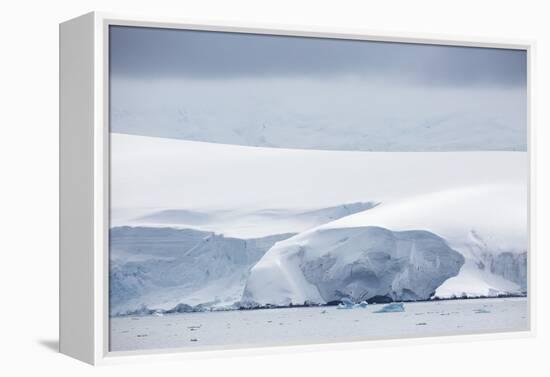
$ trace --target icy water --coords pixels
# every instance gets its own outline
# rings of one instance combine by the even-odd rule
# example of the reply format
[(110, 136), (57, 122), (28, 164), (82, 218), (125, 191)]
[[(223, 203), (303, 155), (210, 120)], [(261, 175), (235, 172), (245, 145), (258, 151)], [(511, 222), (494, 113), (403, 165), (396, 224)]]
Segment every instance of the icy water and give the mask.
[(425, 336), (469, 334), (491, 332), (523, 331), (528, 329), (528, 298), (499, 298), (494, 299), (460, 300), (406, 303), (404, 312), (388, 313), (374, 313), (384, 305), (369, 305), (367, 309), (360, 308), (348, 310), (331, 307), (316, 307), (174, 314), (162, 316), (120, 317), (112, 318), (110, 322), (111, 329), (110, 344), (111, 351), (151, 350), (171, 348), (190, 349), (215, 349), (254, 346), (267, 346), (322, 343)]

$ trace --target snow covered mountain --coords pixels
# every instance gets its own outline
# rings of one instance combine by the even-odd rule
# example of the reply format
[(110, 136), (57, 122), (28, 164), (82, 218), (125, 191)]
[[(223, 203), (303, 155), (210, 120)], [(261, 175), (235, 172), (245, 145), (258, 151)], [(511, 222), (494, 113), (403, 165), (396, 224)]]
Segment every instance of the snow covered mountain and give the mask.
[(433, 296), (439, 297), (492, 295), (525, 291), (526, 280), (527, 224), (526, 186), (521, 185), (500, 185), (496, 186), (474, 186), (428, 194), (380, 205), (370, 210), (345, 217), (297, 235), (274, 245), (252, 269), (242, 299), (253, 304), (287, 305), (308, 302), (325, 303), (345, 297), (360, 300), (381, 296), (395, 300), (427, 299)]

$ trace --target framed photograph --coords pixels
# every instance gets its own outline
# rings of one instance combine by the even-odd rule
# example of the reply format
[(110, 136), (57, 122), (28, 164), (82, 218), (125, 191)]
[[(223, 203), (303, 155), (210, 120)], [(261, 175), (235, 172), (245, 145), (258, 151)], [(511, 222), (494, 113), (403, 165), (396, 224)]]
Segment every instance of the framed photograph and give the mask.
[(531, 43), (452, 39), (356, 32), (233, 25), (200, 25), (171, 20), (145, 19), (91, 13), (61, 24), (60, 29), (60, 271), (60, 351), (91, 364), (148, 357), (248, 352), (282, 346), (330, 347), (441, 338), (529, 335), (533, 332), (532, 306), (531, 187), (530, 63)]

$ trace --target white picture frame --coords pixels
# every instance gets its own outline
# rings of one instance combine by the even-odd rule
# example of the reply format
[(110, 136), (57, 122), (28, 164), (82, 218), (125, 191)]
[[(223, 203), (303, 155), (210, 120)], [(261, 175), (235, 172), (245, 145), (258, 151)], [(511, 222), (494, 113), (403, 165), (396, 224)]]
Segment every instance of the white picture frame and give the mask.
[[(105, 364), (134, 361), (214, 357), (234, 355), (253, 355), (276, 352), (285, 353), (300, 350), (343, 349), (373, 347), (394, 344), (415, 344), (483, 339), (501, 339), (534, 336), (536, 331), (534, 313), (536, 290), (533, 265), (537, 254), (533, 241), (535, 201), (534, 182), (534, 127), (531, 116), (533, 112), (533, 57), (535, 46), (533, 41), (478, 39), (409, 33), (384, 33), (372, 31), (318, 28), (301, 26), (259, 25), (219, 22), (199, 23), (177, 19), (132, 16), (93, 12), (60, 24), (60, 352), (91, 364)], [(466, 335), (404, 339), (372, 340), (358, 342), (275, 347), (223, 349), (195, 352), (169, 349), (164, 351), (109, 352), (108, 277), (109, 172), (108, 61), (108, 29), (110, 25), (120, 25), (280, 35), (304, 36), (364, 40), (521, 49), (527, 51), (527, 58), (529, 193), (528, 225), (529, 233), (528, 274), (529, 330), (510, 333)]]

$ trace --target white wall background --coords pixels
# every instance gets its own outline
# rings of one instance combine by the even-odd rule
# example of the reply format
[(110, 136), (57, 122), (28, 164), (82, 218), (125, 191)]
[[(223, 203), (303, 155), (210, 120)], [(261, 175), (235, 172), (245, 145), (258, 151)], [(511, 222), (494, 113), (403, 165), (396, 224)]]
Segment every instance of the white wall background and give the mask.
[[(63, 0), (41, 1), (20, 0), (2, 3), (0, 77), (1, 98), (0, 165), (2, 176), (0, 202), (1, 255), (0, 336), (1, 351), (0, 374), (7, 376), (20, 374), (99, 375), (247, 375), (278, 376), (283, 374), (332, 376), (340, 374), (371, 375), (432, 375), (463, 376), (467, 374), (498, 376), (541, 375), (550, 370), (547, 358), (550, 347), (548, 254), (549, 200), (550, 184), (548, 162), (550, 84), (550, 27), (544, 1), (406, 1), (360, 1), (234, 0), (230, 1), (190, 0), (87, 0), (77, 1)], [(56, 353), (58, 324), (58, 251), (58, 23), (91, 10), (117, 11), (148, 15), (178, 16), (200, 20), (226, 20), (371, 29), (381, 31), (414, 32), (472, 36), (537, 39), (535, 93), (538, 157), (537, 246), (537, 300), (538, 336), (533, 339), (507, 340), (391, 347), (346, 351), (335, 351), (188, 361), (184, 363), (155, 364), (92, 368)]]

